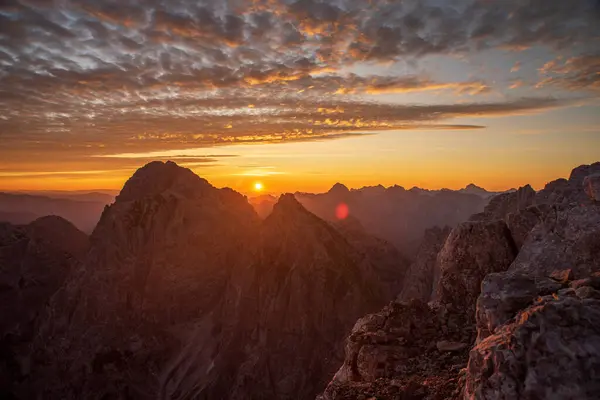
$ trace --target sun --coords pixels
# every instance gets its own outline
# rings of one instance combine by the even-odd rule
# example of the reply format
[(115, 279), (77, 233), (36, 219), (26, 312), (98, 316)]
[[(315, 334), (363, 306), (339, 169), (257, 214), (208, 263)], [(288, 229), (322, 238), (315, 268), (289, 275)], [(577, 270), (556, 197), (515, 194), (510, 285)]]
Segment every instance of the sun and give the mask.
[(253, 187), (254, 191), (259, 192), (263, 190), (264, 189), (264, 185), (260, 182), (255, 182), (253, 185)]

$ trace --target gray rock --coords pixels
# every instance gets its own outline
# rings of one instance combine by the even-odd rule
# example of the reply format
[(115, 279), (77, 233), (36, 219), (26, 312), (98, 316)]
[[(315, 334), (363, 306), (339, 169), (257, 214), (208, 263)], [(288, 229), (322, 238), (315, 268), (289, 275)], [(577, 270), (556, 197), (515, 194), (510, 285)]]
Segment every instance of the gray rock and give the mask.
[(600, 386), (598, 382), (600, 367), (600, 301), (588, 299), (582, 300), (572, 297), (555, 298), (549, 297), (521, 311), (512, 322), (505, 324), (492, 335), (480, 342), (471, 350), (466, 379), (464, 398), (469, 399), (574, 399), (600, 399)]
[(537, 297), (553, 293), (562, 288), (562, 284), (546, 277), (535, 277), (515, 271), (499, 273), (493, 273), (486, 276), (481, 285), (481, 294), (477, 300), (477, 308), (476, 313), (478, 334), (477, 338), (478, 342), (494, 333), (496, 329), (511, 319), (521, 310), (534, 302)]
[(511, 266), (511, 270), (519, 270), (529, 274), (533, 277), (541, 277), (548, 276), (556, 270), (571, 270), (573, 280), (587, 277), (593, 272), (600, 270), (600, 205), (582, 205), (571, 207), (558, 206), (554, 208), (530, 233), (526, 241), (514, 262)]

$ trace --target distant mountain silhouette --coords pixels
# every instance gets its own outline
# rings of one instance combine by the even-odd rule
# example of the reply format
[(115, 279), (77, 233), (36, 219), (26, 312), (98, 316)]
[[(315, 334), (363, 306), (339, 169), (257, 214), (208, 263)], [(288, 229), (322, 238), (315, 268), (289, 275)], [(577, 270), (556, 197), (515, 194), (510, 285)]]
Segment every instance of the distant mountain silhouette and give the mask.
[(68, 220), (72, 223), (79, 229), (87, 233), (91, 233), (99, 219), (105, 206), (113, 200), (112, 196), (101, 194), (73, 194), (69, 196), (63, 193), (57, 197), (53, 197), (38, 195), (0, 192), (0, 221), (21, 224), (26, 224), (40, 217), (48, 215), (55, 215), (60, 216)]
[[(481, 212), (496, 192), (489, 192), (472, 184), (463, 189), (455, 191), (447, 189), (433, 190), (414, 188), (407, 190), (397, 185), (386, 188), (380, 185), (351, 190), (341, 183), (336, 183), (328, 192), (319, 194), (296, 192), (297, 199), (308, 209), (323, 219), (334, 222), (339, 221), (339, 217), (336, 213), (337, 207), (341, 204), (348, 206), (349, 214), (357, 219), (368, 233), (387, 240), (409, 257), (414, 257), (425, 232), (429, 228), (445, 226), (452, 227), (461, 222), (465, 221), (473, 214)], [(261, 217), (267, 216), (278, 199), (274, 196), (259, 196), (248, 199)]]
[(473, 214), (482, 211), (491, 196), (449, 190), (429, 191), (414, 188), (408, 191), (400, 186), (384, 187), (380, 185), (353, 190), (343, 190), (342, 185), (336, 184), (329, 192), (320, 194), (297, 193), (298, 200), (308, 209), (326, 220), (337, 221), (336, 209), (341, 204), (346, 204), (350, 214), (359, 220), (367, 232), (391, 242), (402, 252), (413, 258), (427, 228), (438, 226), (453, 226), (468, 219)]

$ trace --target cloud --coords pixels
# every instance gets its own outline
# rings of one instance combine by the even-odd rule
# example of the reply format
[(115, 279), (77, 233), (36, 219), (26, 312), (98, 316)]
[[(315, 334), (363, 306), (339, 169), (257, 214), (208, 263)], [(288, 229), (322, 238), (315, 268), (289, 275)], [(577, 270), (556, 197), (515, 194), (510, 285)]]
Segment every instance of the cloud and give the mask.
[(572, 91), (600, 91), (600, 54), (587, 54), (566, 59), (560, 58), (547, 62), (539, 71), (542, 78), (536, 86), (538, 87), (553, 86)]
[[(600, 36), (597, 1), (548, 2), (543, 0), (490, 2), (465, 0), (370, 1), (368, 7), (360, 0), (240, 0), (232, 1), (150, 0), (142, 2), (130, 0), (8, 0), (0, 3), (0, 158), (14, 161), (26, 154), (49, 154), (61, 161), (76, 153), (80, 160), (91, 155), (138, 151), (220, 145), (226, 143), (320, 140), (385, 129), (461, 129), (474, 128), (452, 123), (452, 118), (538, 112), (567, 104), (557, 99), (521, 99), (490, 103), (493, 93), (491, 84), (475, 76), (465, 80), (443, 79), (426, 71), (400, 73), (390, 67), (388, 76), (367, 72), (374, 64), (416, 60), (428, 55), (464, 54), (490, 48), (541, 46), (552, 48), (594, 44)], [(541, 84), (568, 90), (587, 90), (598, 87), (594, 57), (574, 57), (547, 67), (550, 73)], [(453, 94), (461, 104), (400, 105), (366, 100), (393, 94), (419, 92)]]

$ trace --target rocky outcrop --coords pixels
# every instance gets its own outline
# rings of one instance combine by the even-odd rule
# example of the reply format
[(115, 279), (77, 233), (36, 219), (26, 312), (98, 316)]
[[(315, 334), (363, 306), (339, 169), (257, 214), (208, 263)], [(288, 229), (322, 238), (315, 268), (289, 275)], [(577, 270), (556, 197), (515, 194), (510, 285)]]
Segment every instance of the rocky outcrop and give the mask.
[(600, 291), (600, 262), (600, 206), (570, 202), (549, 207), (542, 219), (530, 232), (513, 264), (506, 272), (488, 275), (482, 283), (482, 292), (477, 302), (477, 344), (471, 352), (466, 382), (465, 398), (503, 399), (508, 398), (572, 398), (591, 399), (600, 396), (600, 388), (593, 384), (600, 370), (600, 334), (597, 327), (600, 322)]
[(377, 398), (383, 400), (391, 400), (408, 398), (429, 399), (452, 399), (459, 395), (458, 372), (466, 366), (468, 346), (472, 331), (467, 330), (448, 322), (447, 315), (418, 300), (407, 302), (392, 302), (381, 311), (361, 318), (355, 325), (346, 342), (346, 359), (323, 394), (317, 399), (326, 400), (348, 400)]
[(45, 308), (51, 297), (63, 284), (69, 273), (79, 265), (88, 250), (88, 237), (63, 218), (55, 216), (41, 217), (27, 226), (0, 225), (0, 280), (1, 284), (0, 297), (0, 312), (2, 316), (0, 324), (0, 392), (9, 397), (12, 390), (12, 386), (28, 374), (31, 367), (31, 361), (29, 357), (29, 347), (38, 331)]
[(475, 303), (480, 291), (480, 282), (487, 273), (506, 270), (515, 257), (516, 251), (506, 224), (502, 221), (482, 222), (465, 222), (451, 231), (437, 258), (440, 275), (436, 293), (436, 302), (426, 304), (418, 300), (406, 302), (393, 302), (379, 313), (369, 315), (358, 321), (346, 342), (346, 359), (320, 398), (330, 400), (368, 398), (395, 399), (399, 398), (446, 399), (456, 398), (461, 392), (461, 383), (458, 373), (466, 365), (468, 351), (475, 339)]
[(506, 219), (507, 215), (511, 213), (515, 213), (528, 207), (535, 203), (536, 192), (530, 185), (526, 185), (513, 192), (499, 194), (493, 197), (485, 207), (482, 213), (473, 215), (470, 219), (473, 221), (480, 220), (485, 220), (489, 221), (494, 220), (502, 220)]
[[(391, 399), (408, 398), (428, 399), (599, 398), (600, 387), (595, 383), (600, 372), (600, 263), (600, 207), (584, 194), (584, 183), (595, 165), (578, 167), (568, 180), (551, 182), (538, 196), (527, 188), (521, 190), (521, 196), (504, 196), (490, 203), (487, 213), (474, 216), (473, 222), (460, 225), (451, 233), (438, 257), (440, 276), (436, 303), (393, 303), (381, 312), (366, 317), (358, 322), (347, 340), (346, 360), (322, 396), (324, 400), (365, 398)], [(467, 369), (462, 370), (466, 356), (462, 352), (474, 344)], [(403, 347), (404, 342), (421, 355), (418, 359)], [(443, 357), (451, 357), (452, 363), (442, 363)]]
[(520, 270), (534, 277), (549, 276), (553, 271), (570, 269), (576, 279), (586, 277), (591, 273), (600, 269), (600, 205), (587, 205), (571, 207), (555, 206), (546, 216), (530, 233), (526, 242), (512, 265), (510, 270)]
[(517, 251), (507, 226), (503, 221), (493, 221), (491, 222), (467, 222), (460, 225), (451, 232), (438, 256), (438, 262), (440, 273), (439, 284), (434, 284), (436, 288), (436, 299), (444, 304), (448, 304), (452, 307), (468, 316), (474, 316), (474, 307), (480, 292), (480, 283), (487, 274), (506, 270), (514, 259)]
[(547, 398), (568, 399), (596, 399), (600, 397), (600, 387), (597, 382), (600, 365), (600, 292), (589, 286), (581, 286), (578, 291), (568, 290), (540, 297), (529, 306), (524, 308), (509, 322), (496, 329), (494, 333), (477, 344), (471, 352), (467, 372), (464, 399), (506, 399), (510, 398), (533, 399)]
[(589, 175), (584, 179), (583, 183), (584, 191), (593, 201), (600, 202), (600, 173), (594, 173), (596, 174)]
[(513, 213), (509, 213), (506, 217), (506, 222), (514, 242), (517, 248), (520, 249), (527, 238), (532, 229), (545, 218), (546, 214), (551, 210), (551, 206), (544, 204), (533, 205)]
[(411, 265), (404, 280), (403, 288), (398, 297), (398, 301), (408, 301), (412, 299), (417, 299), (426, 302), (430, 300), (434, 291), (433, 286), (437, 256), (451, 231), (450, 227), (441, 228), (435, 227), (427, 230), (417, 253), (415, 260)]

